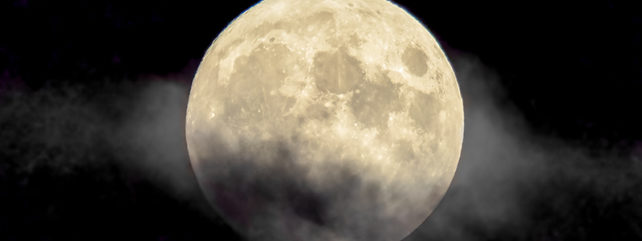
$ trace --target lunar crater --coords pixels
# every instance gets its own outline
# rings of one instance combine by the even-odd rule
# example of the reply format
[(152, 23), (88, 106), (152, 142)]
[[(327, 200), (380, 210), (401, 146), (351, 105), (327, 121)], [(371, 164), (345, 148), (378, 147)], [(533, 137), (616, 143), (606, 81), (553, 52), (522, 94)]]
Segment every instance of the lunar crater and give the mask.
[(342, 94), (352, 90), (360, 83), (364, 81), (365, 74), (361, 66), (361, 62), (356, 58), (347, 53), (346, 48), (342, 48), (334, 52), (317, 52), (314, 58), (313, 70), (312, 70), (317, 86), (321, 90), (331, 92), (337, 94)]
[[(225, 109), (229, 115), (244, 119), (264, 118), (268, 117), (275, 118), (279, 118), (293, 106), (296, 99), (278, 94), (278, 90), (283, 84), (285, 79), (292, 70), (291, 62), (293, 58), (292, 54), (286, 46), (282, 44), (261, 44), (256, 48), (247, 56), (241, 56), (236, 59), (234, 63), (234, 68), (230, 78), (230, 86), (231, 92), (227, 92), (228, 98)], [(271, 100), (269, 104), (265, 100)]]
[(442, 109), (439, 98), (433, 94), (426, 94), (419, 91), (414, 91), (413, 96), (413, 100), (410, 105), (408, 112), (411, 118), (414, 120), (415, 124), (423, 129), (432, 130), (440, 130), (439, 125), (440, 127), (439, 118), (439, 114)]
[(361, 83), (353, 95), (349, 104), (357, 120), (369, 127), (374, 127), (383, 131), (386, 129), (389, 113), (402, 109), (403, 105), (400, 104), (399, 89), (399, 84), (395, 85), (387, 78), (383, 78), (379, 81), (365, 81)]
[(414, 75), (422, 77), (421, 76), (425, 75), (428, 71), (428, 56), (420, 49), (416, 47), (407, 47), (404, 51), (402, 55), (402, 60), (408, 71)]

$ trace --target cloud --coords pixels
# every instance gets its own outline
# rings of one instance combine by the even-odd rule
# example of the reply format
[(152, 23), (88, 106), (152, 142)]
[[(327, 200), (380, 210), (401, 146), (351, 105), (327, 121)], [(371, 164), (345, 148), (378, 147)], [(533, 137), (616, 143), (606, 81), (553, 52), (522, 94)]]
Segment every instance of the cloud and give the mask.
[(117, 147), (124, 151), (127, 160), (141, 160), (138, 162), (125, 164), (144, 170), (146, 176), (163, 185), (169, 187), (180, 195), (190, 195), (194, 192), (198, 193), (187, 154), (184, 136), (185, 109), (187, 105), (187, 99), (188, 91), (185, 85), (172, 82), (154, 82), (143, 88), (133, 105), (128, 106), (128, 114), (123, 121), (118, 133), (118, 139), (125, 141)]
[[(642, 159), (627, 153), (618, 153), (614, 150), (592, 150), (535, 132), (503, 93), (497, 76), (474, 57), (456, 53), (451, 56), (463, 93), (466, 117), (466, 127), (462, 157), (452, 186), (432, 216), (406, 240), (412, 241), (431, 240), (640, 240), (642, 234)], [(30, 174), (44, 169), (59, 176), (72, 175), (90, 168), (98, 168), (116, 165), (127, 172), (128, 178), (139, 178), (155, 184), (158, 188), (179, 200), (184, 200), (215, 219), (212, 210), (204, 200), (191, 170), (184, 139), (184, 121), (188, 87), (185, 83), (165, 81), (129, 82), (100, 82), (89, 86), (52, 87), (33, 92), (5, 92), (0, 98), (0, 168), (0, 182), (8, 178), (10, 172), (18, 172), (28, 182)], [(273, 197), (272, 203), (296, 197), (304, 201), (283, 202), (289, 212), (284, 214), (282, 206), (265, 210), (272, 215), (291, 215), (286, 220), (297, 220), (293, 223), (286, 224), (263, 220), (265, 224), (274, 226), (254, 230), (258, 235), (270, 228), (288, 232), (287, 225), (304, 225), (296, 235), (304, 240), (332, 238), (334, 234), (325, 230), (315, 233), (310, 229), (341, 224), (321, 217), (318, 213), (341, 197), (353, 195), (381, 195), (377, 189), (371, 190), (349, 170), (338, 172), (335, 184), (318, 188), (330, 188), (334, 196), (318, 196), (316, 190), (306, 189), (306, 182), (292, 182), (300, 179), (299, 173), (308, 171), (304, 167), (286, 164), (259, 170), (258, 179), (237, 181), (253, 184), (247, 186), (266, 191), (278, 189), (266, 197)], [(259, 181), (276, 178), (278, 188)], [(362, 217), (363, 222), (371, 222), (364, 205)], [(233, 172), (243, 172), (248, 167), (238, 166)], [(370, 208), (382, 208), (377, 202)], [(291, 154), (286, 147), (283, 155)], [(241, 179), (245, 175), (233, 175)]]
[(9, 92), (0, 98), (0, 145), (2, 164), (6, 166), (0, 170), (22, 173), (27, 176), (36, 170), (45, 168), (57, 175), (75, 174), (89, 167), (102, 167), (116, 164), (122, 169), (139, 174), (143, 178), (157, 184), (161, 189), (180, 197), (199, 196), (186, 152), (184, 137), (184, 121), (188, 90), (185, 84), (167, 81), (124, 82), (102, 82), (93, 84), (43, 88), (34, 92), (18, 91)]
[(187, 102), (188, 85), (170, 78), (152, 81), (109, 81), (70, 85), (49, 86), (36, 91), (12, 90), (0, 95), (0, 214), (0, 237), (21, 240), (129, 240), (192, 240), (196, 238), (238, 240), (238, 236), (218, 216), (204, 198), (193, 174), (187, 154), (184, 133), (185, 106)]
[(568, 144), (561, 140), (535, 132), (506, 97), (496, 75), (473, 56), (455, 53), (453, 62), (464, 97), (466, 118), (465, 136), (461, 160), (451, 188), (431, 217), (406, 240), (412, 241), (427, 240), (452, 240), (456, 241), (489, 240), (639, 240), (642, 236), (642, 191), (642, 163), (633, 157), (617, 155), (616, 150), (589, 150), (582, 146)]

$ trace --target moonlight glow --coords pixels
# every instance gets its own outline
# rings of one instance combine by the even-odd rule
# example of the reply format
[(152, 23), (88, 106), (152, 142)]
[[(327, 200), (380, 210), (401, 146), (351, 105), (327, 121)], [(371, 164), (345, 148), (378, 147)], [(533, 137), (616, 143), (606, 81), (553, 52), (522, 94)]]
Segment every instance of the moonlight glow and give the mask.
[(404, 10), (385, 0), (265, 0), (241, 15), (222, 32), (206, 53), (193, 83), (187, 113), (186, 132), (190, 158), (204, 193), (219, 213), (241, 233), (252, 239), (268, 240), (401, 240), (427, 218), (449, 187), (459, 159), (463, 133), (463, 107), (456, 78), (444, 53), (426, 28)]

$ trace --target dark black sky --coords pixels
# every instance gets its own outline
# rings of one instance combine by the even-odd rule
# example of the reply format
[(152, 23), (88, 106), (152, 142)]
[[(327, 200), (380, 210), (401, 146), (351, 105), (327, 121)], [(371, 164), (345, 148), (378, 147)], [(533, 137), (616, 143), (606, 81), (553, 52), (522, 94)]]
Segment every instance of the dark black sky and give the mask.
[[(185, 160), (180, 117), (186, 103), (187, 89), (202, 55), (220, 31), (241, 12), (253, 5), (255, 1), (167, 1), (163, 0), (119, 1), (61, 1), (5, 0), (0, 3), (0, 240), (240, 240), (234, 232), (206, 208), (197, 192), (184, 191), (194, 180), (180, 185), (157, 180), (174, 174), (148, 174), (149, 160), (164, 160), (166, 145), (177, 149), (178, 159)], [(642, 176), (620, 170), (639, 170), (642, 152), (642, 8), (626, 2), (601, 1), (579, 4), (552, 2), (522, 3), (441, 1), (432, 3), (398, 0), (400, 4), (424, 22), (441, 43), (457, 70), (472, 65), (485, 70), (463, 78), (492, 79), (494, 88), (500, 89), (495, 105), (512, 110), (508, 116), (522, 120), (528, 138), (546, 138), (586, 153), (592, 158), (553, 159), (567, 168), (582, 170), (586, 165), (612, 171), (610, 179), (588, 181), (577, 184), (573, 181), (605, 176), (581, 173), (567, 179), (562, 172), (550, 184), (550, 192), (531, 192), (525, 195), (529, 211), (523, 223), (515, 227), (477, 223), (470, 219), (460, 221), (474, 237), (461, 240), (604, 240), (616, 236), (620, 240), (642, 240)], [(583, 185), (601, 186), (623, 181), (627, 184), (614, 189), (616, 200), (602, 198), (605, 193)], [(549, 153), (560, 146), (547, 142), (539, 147), (540, 153)], [(475, 93), (474, 86), (462, 84), (464, 95)], [(446, 235), (427, 235), (437, 240), (454, 240)], [(466, 108), (477, 106), (476, 97), (469, 97)], [(127, 164), (139, 159), (146, 159), (142, 165)], [(176, 112), (163, 112), (168, 105)], [(164, 137), (174, 140), (158, 144)], [(158, 118), (170, 118), (167, 123)]]

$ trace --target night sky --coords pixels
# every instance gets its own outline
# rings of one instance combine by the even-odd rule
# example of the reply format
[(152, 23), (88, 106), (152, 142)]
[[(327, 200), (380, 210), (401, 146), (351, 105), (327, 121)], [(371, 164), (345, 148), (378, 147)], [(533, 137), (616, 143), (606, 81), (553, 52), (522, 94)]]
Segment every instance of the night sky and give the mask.
[[(244, 240), (207, 205), (191, 173), (184, 138), (184, 117), (191, 80), (205, 51), (221, 30), (255, 1), (137, 1), (63, 1), (3, 0), (0, 4), (0, 240)], [(440, 42), (451, 61), (460, 82), (466, 113), (466, 133), (461, 162), (451, 189), (431, 217), (406, 240), (642, 240), (642, 8), (624, 1), (596, 1), (579, 5), (555, 2), (521, 3), (502, 3), (446, 1), (433, 2), (402, 0), (396, 1), (423, 22)]]

